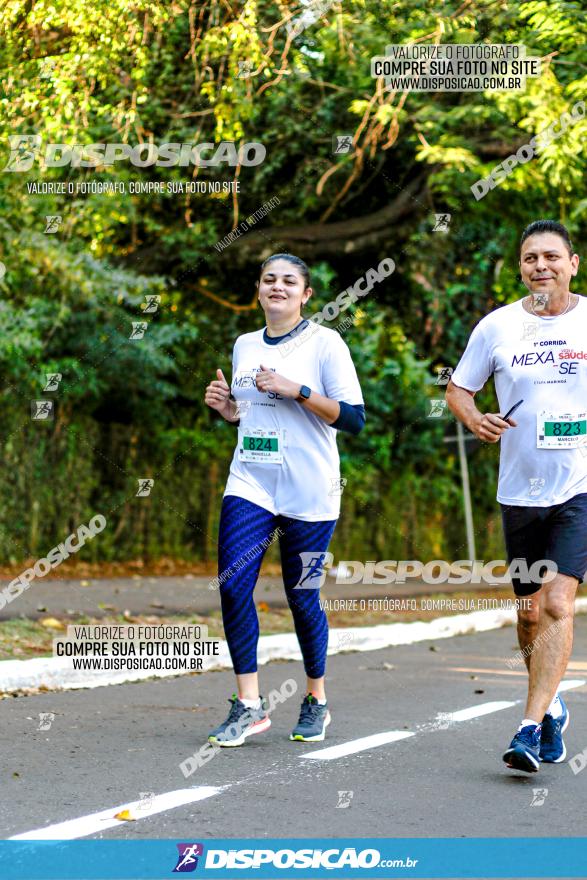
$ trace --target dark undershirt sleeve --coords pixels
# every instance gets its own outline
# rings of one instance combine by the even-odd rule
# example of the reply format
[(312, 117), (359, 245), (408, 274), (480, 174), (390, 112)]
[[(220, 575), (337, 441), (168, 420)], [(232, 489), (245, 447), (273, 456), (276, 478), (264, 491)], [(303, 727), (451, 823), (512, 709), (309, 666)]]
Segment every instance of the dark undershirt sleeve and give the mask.
[(366, 419), (365, 412), (365, 408), (363, 404), (352, 405), (339, 400), (340, 412), (339, 416), (335, 422), (330, 424), (330, 427), (340, 430), (348, 432), (354, 435), (358, 435), (364, 426)]

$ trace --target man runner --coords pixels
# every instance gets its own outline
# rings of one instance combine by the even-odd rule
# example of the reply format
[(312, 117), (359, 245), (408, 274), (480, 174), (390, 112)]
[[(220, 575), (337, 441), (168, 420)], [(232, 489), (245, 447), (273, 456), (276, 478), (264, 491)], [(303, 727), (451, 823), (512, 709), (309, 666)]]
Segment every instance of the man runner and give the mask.
[[(530, 597), (518, 611), (518, 638), (530, 676), (524, 717), (503, 759), (511, 769), (537, 772), (540, 761), (558, 763), (565, 760), (566, 750), (562, 736), (569, 722), (569, 711), (557, 691), (572, 649), (575, 594), (587, 571), (587, 300), (568, 288), (580, 265), (565, 227), (552, 220), (537, 220), (523, 231), (520, 247), (520, 274), (529, 295), (489, 314), (477, 324), (447, 388), (447, 404), (455, 416), (481, 441), (501, 444), (498, 491), (509, 563), (524, 559), (528, 571), (534, 562), (549, 561), (541, 567), (542, 584), (511, 576), (517, 597)], [(480, 413), (473, 398), (493, 374), (501, 414), (505, 414), (521, 400), (514, 417), (506, 420), (497, 413)]]

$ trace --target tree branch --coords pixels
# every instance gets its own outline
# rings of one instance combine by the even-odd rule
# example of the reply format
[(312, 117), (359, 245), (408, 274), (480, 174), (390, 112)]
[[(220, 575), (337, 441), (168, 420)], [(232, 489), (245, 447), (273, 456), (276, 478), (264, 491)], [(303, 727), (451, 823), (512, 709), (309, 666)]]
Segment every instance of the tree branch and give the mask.
[(394, 200), (383, 208), (370, 214), (330, 224), (318, 223), (286, 227), (270, 226), (270, 243), (263, 230), (251, 232), (233, 242), (226, 256), (232, 261), (246, 262), (264, 257), (280, 248), (291, 251), (307, 259), (319, 259), (323, 257), (361, 252), (389, 241), (398, 235), (391, 227), (393, 223), (422, 209), (428, 178), (439, 166), (431, 166), (403, 187)]

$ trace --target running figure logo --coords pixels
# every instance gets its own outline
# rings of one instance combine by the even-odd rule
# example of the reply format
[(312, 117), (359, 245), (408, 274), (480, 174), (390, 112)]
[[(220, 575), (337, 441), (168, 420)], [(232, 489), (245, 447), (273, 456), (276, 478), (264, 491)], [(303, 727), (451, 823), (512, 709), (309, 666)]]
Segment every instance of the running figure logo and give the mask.
[(347, 645), (353, 644), (354, 637), (353, 633), (349, 632), (338, 632), (338, 640), (337, 649), (340, 650)]
[(146, 295), (145, 299), (145, 303), (141, 303), (141, 307), (144, 313), (155, 314), (158, 310), (158, 308), (161, 301), (161, 295)]
[(295, 585), (294, 589), (320, 589), (324, 582), (326, 574), (326, 567), (332, 565), (334, 555), (330, 552), (315, 553), (317, 552), (301, 552), (299, 555), (302, 562), (302, 570), (298, 584)]
[(347, 478), (341, 477), (336, 478), (331, 478), (331, 489), (329, 493), (328, 492), (329, 496), (342, 495), (342, 494), (347, 483)]
[(528, 492), (529, 496), (534, 497), (538, 496), (541, 492), (544, 487), (545, 483), (545, 479), (537, 477), (535, 478), (529, 478), (530, 487)]
[(548, 788), (533, 788), (533, 798), (529, 806), (539, 806), (543, 805), (548, 794)]
[(50, 373), (46, 375), (46, 382), (43, 392), (52, 391), (59, 391), (59, 384), (62, 379), (62, 373)]
[(251, 75), (254, 67), (253, 63), (251, 59), (247, 59), (238, 61), (238, 71), (237, 78), (249, 78)]
[(196, 869), (198, 862), (198, 857), (203, 855), (203, 844), (199, 843), (179, 843), (177, 846), (179, 853), (178, 861), (172, 872), (192, 872)]
[(435, 385), (447, 386), (453, 372), (453, 368), (449, 367), (442, 367), (439, 368), (437, 380)]
[(150, 478), (138, 478), (139, 487), (135, 497), (145, 497), (149, 496), (152, 489), (154, 485), (154, 480)]
[(531, 341), (536, 339), (540, 325), (536, 322), (524, 322), (523, 328), (523, 333), (521, 337), (521, 341)]
[(333, 154), (344, 154), (349, 153), (352, 148), (353, 135), (349, 134), (350, 135), (335, 135), (333, 138)]
[(31, 416), (33, 420), (42, 420), (53, 419), (53, 411), (54, 401), (50, 400), (36, 400), (31, 402)]
[(62, 222), (62, 215), (45, 215), (46, 224), (44, 232), (49, 234), (57, 232)]
[(338, 802), (336, 805), (337, 808), (348, 808), (351, 804), (351, 800), (353, 796), (354, 792), (351, 790), (346, 790), (344, 791), (338, 791)]
[(451, 219), (452, 214), (435, 214), (435, 224), (432, 231), (435, 232), (439, 231), (447, 233), (449, 231), (449, 227)]
[(155, 796), (155, 792), (139, 792), (139, 800), (137, 803), (137, 810), (150, 810), (152, 806), (153, 800)]
[(237, 416), (241, 419), (245, 419), (248, 414), (252, 404), (252, 401), (248, 400), (239, 400), (235, 401), (236, 405), (236, 409), (235, 416)]
[(39, 713), (39, 725), (37, 730), (41, 731), (45, 731), (50, 730), (52, 723), (55, 718), (55, 714), (50, 712), (46, 713)]
[(443, 399), (432, 399), (428, 402), (430, 402), (431, 407), (430, 411), (427, 416), (429, 418), (440, 418), (444, 417), (447, 405), (447, 401)]
[(133, 340), (138, 339), (142, 339), (149, 325), (148, 322), (136, 322), (132, 321), (132, 330), (130, 335), (128, 338)]
[(545, 309), (548, 303), (549, 295), (541, 293), (533, 293), (533, 297), (532, 306), (535, 311), (540, 311)]
[(30, 170), (33, 166), (37, 154), (42, 145), (42, 137), (38, 135), (14, 135), (9, 137), (10, 154), (6, 166), (1, 170), (5, 172), (20, 172)]

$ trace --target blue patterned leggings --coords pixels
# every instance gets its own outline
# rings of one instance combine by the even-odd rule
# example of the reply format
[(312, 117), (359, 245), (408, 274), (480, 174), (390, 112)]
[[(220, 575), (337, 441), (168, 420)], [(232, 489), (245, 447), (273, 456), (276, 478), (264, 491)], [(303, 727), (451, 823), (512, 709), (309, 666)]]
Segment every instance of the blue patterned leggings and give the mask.
[[(218, 539), (218, 565), (223, 623), (235, 673), (242, 674), (257, 672), (257, 646), (259, 634), (259, 625), (253, 594), (264, 554), (271, 541), (274, 532), (278, 529), (283, 581), (289, 606), (291, 610), (307, 676), (318, 679), (324, 675), (328, 640), (328, 627), (326, 615), (319, 605), (320, 588), (293, 589), (299, 584), (305, 587), (318, 582), (322, 562), (336, 525), (336, 520), (309, 522), (274, 514), (251, 502), (237, 496), (228, 495), (223, 498)], [(304, 554), (305, 568), (300, 554)]]

